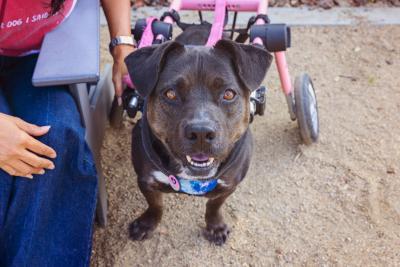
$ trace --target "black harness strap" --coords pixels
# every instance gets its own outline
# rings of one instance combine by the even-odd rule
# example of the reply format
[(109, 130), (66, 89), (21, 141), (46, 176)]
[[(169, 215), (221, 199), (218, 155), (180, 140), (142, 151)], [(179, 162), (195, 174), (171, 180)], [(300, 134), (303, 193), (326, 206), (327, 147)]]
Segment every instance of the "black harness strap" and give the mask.
[(269, 25), (270, 21), (269, 17), (265, 14), (259, 14), (256, 16), (252, 16), (249, 20), (247, 25), (245, 29), (239, 29), (234, 31), (239, 33), (239, 35), (235, 40), (236, 42), (243, 43), (249, 38), (249, 31), (251, 27), (255, 24), (258, 19), (260, 19), (264, 20), (265, 23)]

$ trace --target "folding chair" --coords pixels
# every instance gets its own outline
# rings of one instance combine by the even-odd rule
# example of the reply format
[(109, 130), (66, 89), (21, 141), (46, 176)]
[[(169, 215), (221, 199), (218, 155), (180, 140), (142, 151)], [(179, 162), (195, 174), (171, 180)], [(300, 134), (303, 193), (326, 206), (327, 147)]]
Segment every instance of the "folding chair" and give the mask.
[(75, 8), (68, 18), (56, 29), (46, 35), (41, 50), (32, 80), (34, 86), (68, 85), (77, 103), (80, 110), (82, 121), (86, 129), (86, 140), (93, 154), (99, 179), (99, 189), (97, 209), (97, 218), (99, 225), (103, 226), (107, 225), (107, 197), (104, 178), (101, 165), (100, 153), (108, 117), (114, 95), (114, 88), (111, 79), (111, 67), (107, 66), (101, 78), (99, 74), (100, 48), (100, 7), (99, 0), (77, 1)]

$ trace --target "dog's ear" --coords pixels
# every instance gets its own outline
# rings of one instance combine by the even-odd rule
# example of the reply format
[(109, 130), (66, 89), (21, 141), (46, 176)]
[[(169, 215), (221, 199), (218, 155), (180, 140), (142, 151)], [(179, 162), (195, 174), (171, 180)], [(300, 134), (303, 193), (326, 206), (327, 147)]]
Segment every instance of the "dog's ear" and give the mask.
[(125, 62), (127, 66), (130, 77), (134, 86), (137, 91), (142, 97), (146, 97), (151, 94), (157, 83), (159, 78), (159, 75), (165, 63), (165, 59), (168, 53), (176, 49), (183, 48), (183, 46), (177, 42), (171, 41), (172, 42), (167, 42), (160, 45), (155, 45), (138, 49), (125, 58)]
[(233, 63), (237, 73), (243, 85), (247, 87), (251, 91), (257, 89), (261, 84), (265, 77), (266, 73), (270, 66), (273, 58), (271, 54), (264, 49), (253, 45), (247, 45), (241, 44), (228, 40), (221, 40), (213, 47), (219, 50), (226, 51), (229, 55)]

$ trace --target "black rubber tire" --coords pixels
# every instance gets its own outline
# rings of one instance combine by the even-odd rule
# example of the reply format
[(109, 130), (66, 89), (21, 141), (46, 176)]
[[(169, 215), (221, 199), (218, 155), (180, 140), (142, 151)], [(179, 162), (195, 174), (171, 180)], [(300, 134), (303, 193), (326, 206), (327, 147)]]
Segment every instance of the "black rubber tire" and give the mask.
[(294, 87), (294, 88), (296, 115), (300, 131), (301, 138), (305, 144), (309, 145), (315, 142), (317, 142), (319, 134), (319, 127), (318, 108), (317, 101), (312, 81), (308, 74), (304, 73), (296, 77)]
[(110, 126), (116, 129), (122, 127), (123, 116), (124, 110), (123, 106), (118, 106), (117, 98), (115, 97), (112, 104), (110, 114), (109, 120), (110, 118)]

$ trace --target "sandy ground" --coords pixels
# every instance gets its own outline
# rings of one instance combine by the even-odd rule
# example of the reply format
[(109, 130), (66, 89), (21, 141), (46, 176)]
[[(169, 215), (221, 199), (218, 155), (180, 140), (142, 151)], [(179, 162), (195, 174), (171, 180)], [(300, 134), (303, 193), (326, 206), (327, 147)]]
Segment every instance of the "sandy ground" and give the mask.
[[(296, 122), (290, 121), (275, 67), (271, 68), (265, 82), (269, 88), (267, 109), (265, 117), (257, 117), (252, 127), (255, 138), (256, 147), (251, 168), (246, 178), (224, 207), (225, 220), (233, 228), (228, 242), (222, 247), (213, 246), (201, 236), (201, 229), (204, 225), (205, 199), (171, 194), (165, 197), (165, 214), (162, 222), (152, 239), (140, 243), (128, 240), (127, 225), (147, 207), (136, 183), (136, 177), (130, 162), (130, 133), (134, 122), (125, 119), (123, 130), (108, 129), (102, 153), (109, 197), (109, 225), (106, 229), (96, 228), (94, 236), (92, 266), (287, 266), (400, 266), (400, 27), (373, 27), (364, 25), (359, 27), (293, 28), (293, 46), (287, 54), (292, 76), (306, 70), (314, 79), (319, 106), (321, 132), (319, 143), (308, 147), (301, 145)], [(107, 41), (104, 37), (103, 50), (105, 55)], [(109, 61), (110, 57), (104, 57), (103, 62)]]

